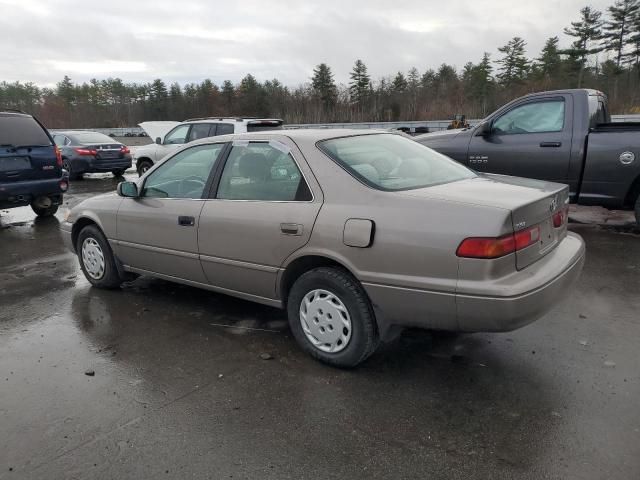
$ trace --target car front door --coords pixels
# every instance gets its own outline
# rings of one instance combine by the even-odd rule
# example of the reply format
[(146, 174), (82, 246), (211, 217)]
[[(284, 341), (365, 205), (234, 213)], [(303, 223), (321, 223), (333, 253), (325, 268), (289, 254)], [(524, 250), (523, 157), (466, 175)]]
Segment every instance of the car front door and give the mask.
[(117, 255), (124, 264), (137, 269), (201, 283), (207, 283), (198, 258), (198, 228), (200, 215), (209, 186), (213, 178), (212, 173), (217, 160), (225, 144), (220, 143), (194, 146), (177, 153), (148, 175), (140, 187), (139, 198), (124, 198), (117, 215)]
[(277, 273), (285, 259), (308, 242), (317, 215), (322, 203), (322, 194), (301, 154), (294, 145), (277, 142), (258, 142), (236, 141), (231, 149), (217, 184), (217, 191), (211, 200), (206, 201), (201, 214), (199, 226), (199, 248), (203, 269), (210, 284), (220, 288), (263, 298), (275, 299)]
[(490, 131), (484, 135), (474, 135), (471, 139), (468, 152), (468, 166), (482, 172), (504, 174), (552, 181), (567, 182), (572, 138), (572, 122), (573, 108), (571, 96), (558, 95), (533, 99), (529, 101), (524, 100), (491, 120)]

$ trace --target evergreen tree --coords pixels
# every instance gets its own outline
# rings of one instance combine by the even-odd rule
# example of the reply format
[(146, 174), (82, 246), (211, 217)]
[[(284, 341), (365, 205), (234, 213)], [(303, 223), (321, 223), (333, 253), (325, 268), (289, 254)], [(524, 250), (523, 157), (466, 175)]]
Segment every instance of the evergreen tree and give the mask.
[(579, 63), (578, 82), (578, 88), (581, 87), (588, 56), (602, 51), (603, 47), (597, 43), (602, 39), (602, 27), (601, 12), (595, 10), (588, 6), (580, 9), (580, 20), (575, 22), (571, 22), (571, 26), (564, 29), (565, 34), (576, 39), (570, 47), (572, 48), (562, 51), (573, 59), (577, 59)]
[(222, 91), (221, 89), (225, 109), (227, 115), (232, 115), (234, 106), (235, 94), (235, 89), (233, 83), (229, 80), (224, 80), (222, 87)]
[(408, 87), (408, 83), (404, 76), (402, 72), (398, 72), (393, 81), (392, 86), (393, 90), (400, 93), (406, 91)]
[(538, 72), (544, 77), (549, 78), (554, 77), (559, 73), (562, 61), (559, 48), (559, 38), (555, 35), (547, 40), (541, 52), (540, 56), (536, 59)]
[(630, 35), (628, 39), (628, 43), (630, 50), (624, 54), (624, 59), (630, 68), (633, 64), (638, 70), (638, 74), (640, 77), (640, 11), (636, 11), (636, 12), (631, 19), (631, 27)]
[(369, 95), (371, 86), (370, 78), (368, 74), (366, 65), (359, 59), (355, 63), (352, 71), (350, 74), (351, 81), (349, 85), (349, 91), (352, 103), (362, 103)]
[(530, 67), (530, 61), (526, 58), (525, 51), (526, 42), (520, 37), (515, 37), (502, 47), (497, 50), (505, 55), (496, 62), (500, 65), (498, 76), (501, 84), (505, 86), (510, 86), (521, 83), (525, 80)]
[(620, 67), (623, 57), (625, 47), (631, 43), (629, 38), (633, 28), (633, 21), (640, 10), (640, 0), (616, 0), (615, 4), (608, 8), (610, 18), (604, 25), (602, 37), (604, 41), (603, 45), (606, 50), (614, 53), (617, 67)]
[(337, 88), (330, 68), (326, 63), (321, 63), (313, 70), (312, 85), (315, 94), (320, 100), (325, 110), (327, 110), (336, 104), (337, 96)]

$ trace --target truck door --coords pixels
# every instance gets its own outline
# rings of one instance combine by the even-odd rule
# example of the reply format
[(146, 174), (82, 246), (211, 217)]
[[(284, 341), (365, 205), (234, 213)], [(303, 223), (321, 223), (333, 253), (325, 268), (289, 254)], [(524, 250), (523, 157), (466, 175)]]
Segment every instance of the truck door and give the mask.
[(573, 103), (570, 95), (551, 95), (523, 100), (504, 111), (500, 111), (489, 120), (490, 126), (484, 135), (479, 134), (481, 129), (471, 139), (468, 152), (468, 161), (470, 167), (482, 172), (503, 174), (566, 183), (568, 176), (572, 137)]

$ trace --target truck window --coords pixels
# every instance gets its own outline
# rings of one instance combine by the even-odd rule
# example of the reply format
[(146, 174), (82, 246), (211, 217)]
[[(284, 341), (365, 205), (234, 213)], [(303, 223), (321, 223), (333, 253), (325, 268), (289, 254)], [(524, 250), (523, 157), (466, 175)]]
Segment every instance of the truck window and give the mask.
[(529, 103), (515, 107), (494, 121), (492, 128), (493, 132), (498, 135), (513, 134), (539, 133), (546, 132), (557, 132), (562, 131), (564, 127), (565, 111), (565, 104), (564, 99), (558, 98)]

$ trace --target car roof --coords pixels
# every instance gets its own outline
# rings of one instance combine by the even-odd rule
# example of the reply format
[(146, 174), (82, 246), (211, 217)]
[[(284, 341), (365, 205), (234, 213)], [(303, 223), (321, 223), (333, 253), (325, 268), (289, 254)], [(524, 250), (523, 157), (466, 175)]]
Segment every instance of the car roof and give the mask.
[(228, 123), (230, 122), (244, 124), (248, 124), (254, 122), (263, 122), (267, 121), (272, 122), (283, 122), (283, 119), (271, 118), (243, 117), (205, 117), (201, 118), (197, 118), (187, 119), (180, 123)]
[(12, 109), (8, 109), (0, 108), (0, 114), (4, 116), (28, 117), (32, 117), (33, 116), (23, 111)]

